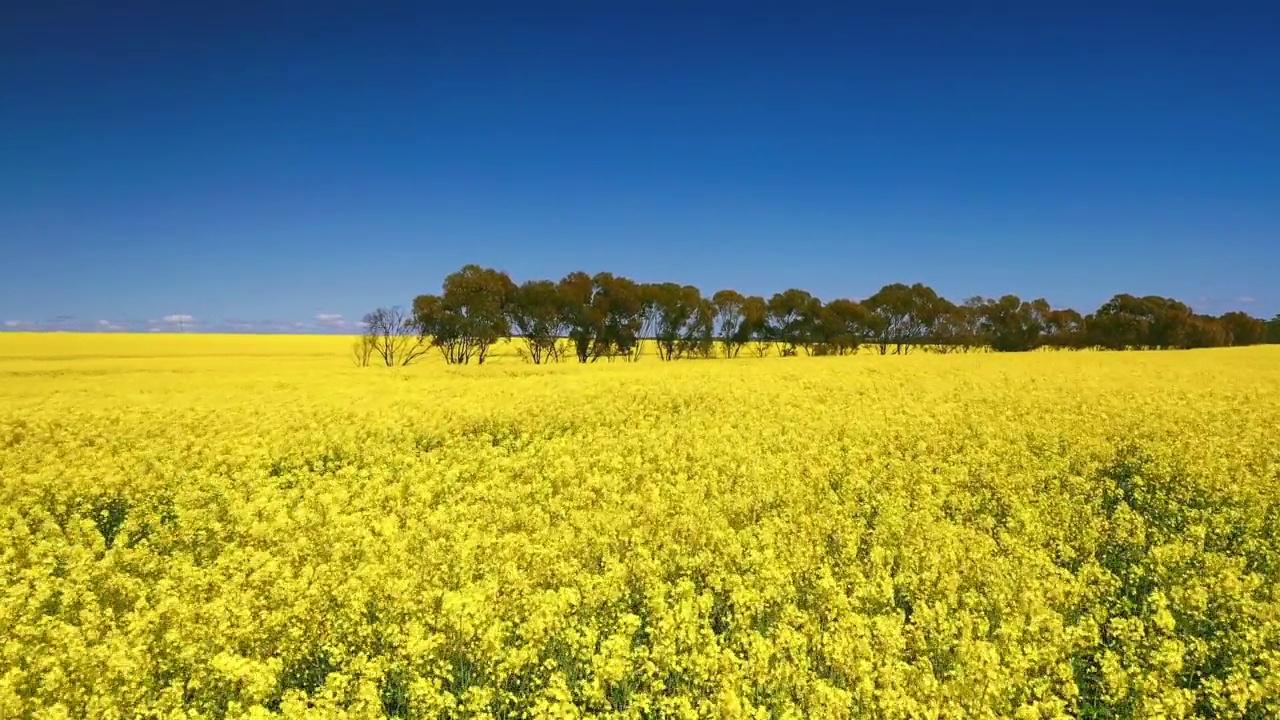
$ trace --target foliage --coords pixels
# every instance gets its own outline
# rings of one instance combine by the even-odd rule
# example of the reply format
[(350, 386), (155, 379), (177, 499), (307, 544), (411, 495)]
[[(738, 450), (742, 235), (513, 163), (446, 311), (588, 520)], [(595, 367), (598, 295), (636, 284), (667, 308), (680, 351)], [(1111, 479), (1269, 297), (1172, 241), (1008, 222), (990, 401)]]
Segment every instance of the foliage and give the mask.
[(426, 363), (360, 371), (335, 361), (348, 338), (181, 336), (108, 337), (0, 334), (0, 631), (0, 718), (496, 718), (500, 717), (931, 718), (1259, 718), (1280, 716), (1280, 350), (1271, 347), (1170, 353), (970, 354), (771, 359), (755, 362), (526, 365), (500, 340), (483, 368)]
[[(420, 295), (414, 302), (413, 326), (418, 337), (437, 347), (448, 364), (483, 363), (495, 342), (517, 336), (526, 345), (522, 356), (534, 364), (557, 361), (570, 353), (583, 364), (603, 358), (639, 359), (648, 340), (661, 360), (715, 356), (717, 344), (723, 357), (734, 358), (748, 345), (757, 357), (855, 353), (868, 342), (882, 353), (905, 354), (918, 347), (946, 354), (981, 349), (1011, 353), (1039, 349), (1181, 349), (1250, 345), (1280, 341), (1280, 319), (1267, 323), (1237, 310), (1219, 317), (1197, 314), (1181, 301), (1155, 296), (1116, 295), (1087, 317), (1070, 308), (1054, 308), (1044, 299), (1025, 301), (1013, 294), (994, 299), (972, 297), (957, 306), (922, 283), (887, 285), (861, 302), (842, 298), (826, 303), (803, 289), (791, 288), (767, 299), (723, 288), (707, 298), (697, 287), (670, 282), (641, 283), (607, 272), (572, 272), (558, 282), (531, 279), (518, 287), (505, 272), (469, 265), (445, 278), (442, 295)], [(371, 330), (353, 347), (357, 365), (368, 365), (379, 336)]]
[(880, 353), (887, 354), (892, 347), (895, 354), (904, 354), (934, 333), (940, 322), (950, 310), (949, 304), (932, 289), (920, 283), (909, 286), (899, 283), (886, 286), (870, 297), (863, 303), (869, 313), (872, 341), (876, 343)]
[(414, 314), (417, 325), (439, 350), (448, 364), (467, 364), (474, 358), (479, 365), (484, 363), (493, 344), (510, 335), (512, 300), (517, 297), (517, 288), (506, 273), (473, 265), (468, 265), (444, 278), (441, 296), (421, 295), (414, 299)]
[(558, 361), (560, 357), (559, 340), (567, 333), (569, 325), (569, 312), (565, 298), (556, 284), (548, 280), (531, 280), (521, 284), (514, 294), (510, 307), (510, 316), (514, 330), (525, 343), (529, 358), (535, 365), (546, 361)]

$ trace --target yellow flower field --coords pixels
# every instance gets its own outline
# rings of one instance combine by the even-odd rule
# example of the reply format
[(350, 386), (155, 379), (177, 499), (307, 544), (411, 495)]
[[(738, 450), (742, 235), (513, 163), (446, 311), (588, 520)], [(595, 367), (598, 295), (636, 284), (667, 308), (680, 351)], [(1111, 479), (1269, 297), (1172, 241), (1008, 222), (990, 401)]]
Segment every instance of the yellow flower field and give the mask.
[(1280, 718), (1280, 347), (1149, 353), (1054, 353), (786, 358), (529, 366), (504, 347), (486, 366), (447, 367), (436, 360), (398, 370), (353, 367), (346, 337), (0, 334), (0, 718), (570, 718)]

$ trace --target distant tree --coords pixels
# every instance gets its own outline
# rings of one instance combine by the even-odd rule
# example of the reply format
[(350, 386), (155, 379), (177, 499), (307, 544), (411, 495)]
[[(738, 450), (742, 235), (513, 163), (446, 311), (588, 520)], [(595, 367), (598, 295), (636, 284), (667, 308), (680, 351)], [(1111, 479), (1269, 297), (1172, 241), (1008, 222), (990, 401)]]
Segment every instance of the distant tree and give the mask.
[(1175, 300), (1156, 296), (1138, 297), (1121, 293), (1105, 303), (1086, 320), (1091, 345), (1117, 350), (1150, 348), (1155, 349), (1186, 347), (1188, 331), (1191, 325), (1193, 313), (1188, 306)]
[(620, 357), (630, 361), (638, 360), (641, 347), (641, 335), (645, 324), (646, 298), (641, 286), (632, 280), (605, 272), (601, 272), (592, 277), (593, 293), (591, 299), (594, 316), (599, 323), (598, 334), (596, 338), (595, 356)]
[(364, 332), (355, 351), (357, 361), (368, 365), (375, 357), (387, 366), (405, 366), (414, 362), (427, 352), (429, 346), (420, 326), (416, 323), (413, 315), (398, 307), (377, 309), (363, 316)]
[(1084, 319), (1079, 312), (1069, 308), (1050, 311), (1045, 320), (1045, 342), (1048, 346), (1063, 349), (1080, 349), (1085, 346), (1086, 340)]
[(795, 355), (798, 348), (803, 348), (810, 353), (816, 341), (821, 302), (806, 291), (793, 288), (772, 296), (767, 305), (767, 314), (770, 333), (781, 356)]
[(414, 299), (413, 308), (414, 323), (420, 329), (430, 346), (439, 349), (447, 364), (463, 364), (470, 361), (470, 346), (463, 336), (457, 316), (447, 311), (443, 298), (438, 295), (419, 295)]
[(1014, 295), (1006, 295), (997, 300), (987, 300), (981, 307), (981, 328), (992, 349), (999, 352), (1013, 352), (1035, 350), (1043, 344), (1050, 310), (1048, 303), (1042, 299), (1024, 301)]
[(767, 356), (774, 339), (769, 321), (769, 310), (767, 301), (761, 296), (748, 296), (743, 303), (743, 326), (745, 336), (749, 339), (753, 354), (760, 358)]
[(892, 346), (895, 354), (905, 354), (914, 345), (929, 337), (942, 314), (943, 302), (933, 289), (919, 283), (909, 286), (898, 282), (884, 287), (862, 303), (869, 313), (868, 317), (872, 336), (882, 354), (887, 354)]
[(593, 302), (596, 290), (592, 277), (583, 272), (575, 271), (565, 276), (558, 284), (558, 289), (561, 299), (565, 323), (568, 328), (568, 334), (576, 356), (580, 363), (586, 363), (599, 357), (602, 353), (598, 351), (604, 332), (603, 318)]
[(832, 301), (822, 306), (818, 325), (820, 338), (825, 353), (840, 355), (853, 354), (857, 353), (866, 339), (869, 332), (867, 312), (863, 306), (853, 300), (841, 298)]
[[(745, 346), (760, 358), (770, 354), (850, 354), (869, 341), (883, 354), (904, 354), (918, 347), (947, 354), (985, 347), (998, 351), (1022, 351), (1045, 347), (1062, 348), (1151, 349), (1205, 347), (1280, 342), (1280, 315), (1267, 323), (1238, 311), (1218, 318), (1198, 314), (1179, 300), (1157, 296), (1116, 295), (1086, 317), (1071, 309), (1052, 309), (1044, 299), (1025, 301), (1014, 295), (989, 300), (974, 296), (957, 306), (924, 284), (888, 284), (861, 303), (841, 298), (826, 305), (806, 291), (794, 287), (765, 299), (726, 289), (705, 298), (696, 287), (667, 282), (644, 284), (610, 273), (572, 272), (557, 282), (533, 279), (517, 287), (504, 272), (469, 264), (445, 278), (440, 294), (416, 297), (409, 323), (422, 343), (438, 347), (448, 363), (484, 362), (493, 345), (504, 337), (519, 337), (526, 346), (521, 355), (538, 364), (560, 360), (564, 338), (581, 363), (607, 358), (639, 359), (642, 343), (652, 340), (661, 359), (714, 356), (717, 346), (724, 357), (737, 357)], [(379, 310), (372, 328), (351, 350), (357, 366), (382, 361), (388, 334), (375, 329), (388, 323), (389, 310)], [(396, 358), (403, 358), (396, 345), (388, 349)]]
[(356, 340), (352, 347), (352, 358), (357, 367), (366, 367), (370, 365), (375, 356), (375, 345), (374, 338), (366, 332)]
[(1118, 294), (1099, 307), (1086, 321), (1091, 344), (1106, 349), (1119, 350), (1144, 347), (1147, 343), (1151, 320), (1148, 309), (1139, 298), (1128, 294)]
[(1267, 322), (1267, 342), (1274, 344), (1280, 344), (1280, 314), (1277, 314), (1273, 319)]
[(675, 283), (661, 283), (644, 287), (652, 310), (654, 337), (660, 359), (673, 360), (680, 358), (688, 347), (695, 323), (701, 310), (702, 298), (699, 290), (692, 286), (681, 286)]
[(567, 332), (569, 314), (565, 306), (564, 297), (556, 283), (548, 280), (531, 280), (522, 283), (514, 293), (509, 306), (509, 315), (515, 330), (525, 343), (529, 358), (533, 364), (560, 361), (560, 350), (559, 341)]
[(979, 296), (973, 296), (958, 305), (953, 304), (938, 319), (937, 333), (944, 339), (946, 352), (970, 352), (978, 348), (989, 346), (990, 342), (984, 330), (982, 311), (986, 300)]
[(1219, 318), (1207, 315), (1194, 315), (1191, 319), (1185, 335), (1183, 348), (1206, 348), (1221, 347), (1228, 344), (1228, 332)]
[(415, 298), (414, 309), (415, 320), (450, 364), (467, 364), (474, 358), (479, 365), (484, 363), (493, 344), (510, 334), (511, 324), (508, 312), (516, 287), (506, 273), (473, 265), (468, 265), (445, 278), (441, 296), (426, 295)]
[(1226, 334), (1226, 344), (1233, 346), (1240, 346), (1261, 344), (1267, 341), (1267, 327), (1266, 323), (1243, 312), (1235, 311), (1226, 313), (1219, 318)]
[(1151, 318), (1148, 346), (1160, 349), (1185, 348), (1187, 344), (1187, 335), (1195, 313), (1189, 306), (1177, 300), (1155, 296), (1150, 296), (1143, 298)]
[(737, 357), (741, 349), (750, 339), (749, 328), (746, 323), (745, 308), (746, 298), (736, 291), (727, 289), (716, 292), (712, 298), (722, 351), (727, 359)]
[(959, 311), (957, 306), (945, 298), (936, 295), (931, 307), (932, 316), (927, 329), (921, 341), (928, 350), (939, 353), (945, 354), (957, 351), (957, 340), (954, 336), (954, 330), (953, 323)]
[(711, 358), (715, 356), (717, 310), (714, 303), (710, 298), (702, 297), (699, 301), (693, 317), (687, 326), (681, 342), (680, 350), (681, 356), (693, 358)]

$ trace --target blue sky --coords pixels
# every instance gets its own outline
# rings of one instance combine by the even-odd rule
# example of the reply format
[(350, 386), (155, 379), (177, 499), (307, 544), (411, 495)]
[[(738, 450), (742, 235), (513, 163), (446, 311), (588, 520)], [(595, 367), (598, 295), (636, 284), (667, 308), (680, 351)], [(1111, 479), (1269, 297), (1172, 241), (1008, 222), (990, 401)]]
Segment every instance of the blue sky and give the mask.
[(867, 296), (889, 281), (926, 282), (951, 299), (1011, 292), (1089, 311), (1117, 292), (1172, 295), (1207, 313), (1239, 308), (1269, 318), (1280, 306), (1280, 7), (1273, 3), (887, 3), (877, 6), (715, 3), (425, 3), (388, 9), (353, 3), (135, 3), (125, 12), (89, 2), (7, 2), (0, 28), (0, 244), (0, 321), (12, 328), (175, 328), (339, 331), (375, 305), (406, 304), (467, 261), (503, 268), (518, 280), (596, 270), (765, 294), (798, 285), (824, 298)]

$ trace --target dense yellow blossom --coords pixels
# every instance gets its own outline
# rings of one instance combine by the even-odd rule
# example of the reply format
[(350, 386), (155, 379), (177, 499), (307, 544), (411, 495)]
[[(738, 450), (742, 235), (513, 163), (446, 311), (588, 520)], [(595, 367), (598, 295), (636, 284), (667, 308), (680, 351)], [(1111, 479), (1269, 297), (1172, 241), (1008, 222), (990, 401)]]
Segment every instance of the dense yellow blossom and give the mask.
[(524, 366), (507, 347), (483, 367), (353, 368), (344, 338), (0, 335), (0, 718), (511, 718), (847, 718), (1278, 717), (1280, 706), (1280, 347), (1178, 352), (757, 359)]

